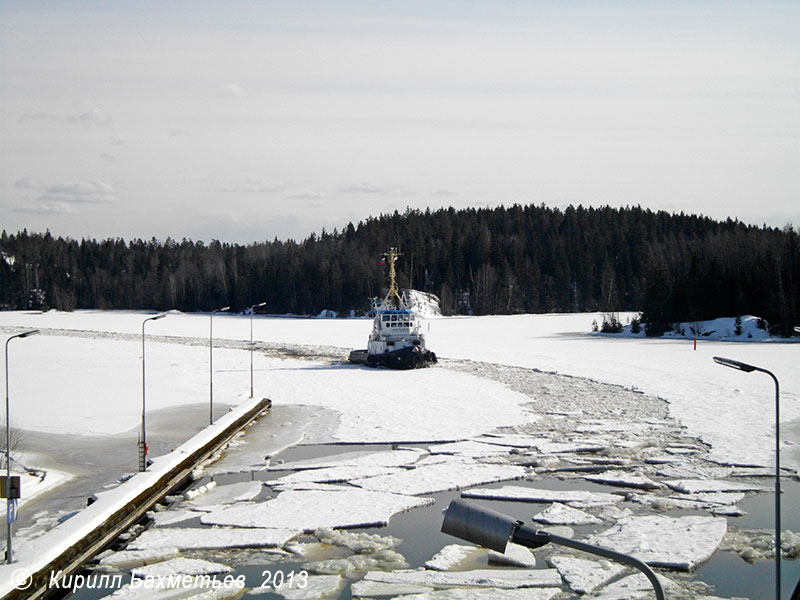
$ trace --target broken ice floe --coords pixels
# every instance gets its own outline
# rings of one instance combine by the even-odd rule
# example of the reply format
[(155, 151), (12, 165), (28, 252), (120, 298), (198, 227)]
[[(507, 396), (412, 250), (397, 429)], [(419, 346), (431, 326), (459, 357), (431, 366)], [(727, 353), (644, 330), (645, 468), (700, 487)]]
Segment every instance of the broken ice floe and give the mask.
[(338, 488), (330, 491), (287, 491), (268, 501), (245, 505), (236, 505), (207, 513), (202, 518), (203, 523), (211, 525), (225, 525), (239, 527), (276, 527), (291, 530), (313, 531), (324, 527), (339, 528), (377, 526), (386, 525), (393, 515), (418, 507), (432, 504), (434, 499), (356, 489)]
[(302, 565), (303, 569), (313, 573), (333, 575), (334, 574), (353, 578), (366, 571), (377, 569), (388, 571), (410, 568), (404, 556), (394, 550), (388, 549), (369, 554), (357, 554), (342, 558), (308, 562)]
[(586, 453), (599, 452), (608, 448), (607, 444), (598, 443), (595, 441), (573, 442), (549, 442), (537, 443), (536, 448), (540, 453), (547, 454), (580, 453)]
[(391, 583), (401, 583), (427, 586), (436, 588), (447, 587), (491, 587), (504, 589), (540, 587), (552, 587), (561, 585), (561, 578), (556, 569), (483, 569), (453, 572), (449, 571), (434, 571), (420, 569), (416, 570), (392, 571), (391, 572), (371, 571), (365, 576), (364, 580)]
[(314, 534), (321, 543), (346, 548), (356, 553), (373, 553), (384, 550), (396, 548), (402, 541), (398, 538), (391, 536), (382, 536), (378, 534), (372, 534), (364, 532), (356, 532), (336, 530), (329, 528), (316, 530)]
[[(623, 599), (630, 600), (646, 600), (652, 597), (653, 585), (647, 577), (641, 573), (636, 573), (623, 578), (610, 584), (595, 592), (591, 597), (596, 600), (619, 600)], [(678, 587), (676, 583), (660, 574), (656, 573), (656, 577), (665, 593), (669, 592), (671, 596), (676, 593)]]
[[(770, 530), (739, 530), (728, 532), (719, 549), (736, 552), (740, 557), (749, 562), (767, 559), (774, 559), (775, 553), (775, 539), (774, 532)], [(794, 559), (800, 557), (800, 533), (795, 533), (786, 529), (781, 535), (781, 553), (784, 558)]]
[(587, 541), (591, 543), (633, 556), (651, 565), (688, 571), (707, 561), (719, 546), (727, 530), (727, 523), (724, 518), (697, 516), (674, 517), (649, 515), (651, 516), (633, 516), (622, 519), (609, 529), (599, 534), (590, 536)]
[(199, 559), (193, 559), (178, 557), (161, 562), (134, 568), (130, 571), (133, 578), (152, 578), (176, 575), (211, 575), (232, 572), (231, 568), (222, 564)]
[(506, 546), (505, 552), (501, 553), (493, 550), (488, 550), (488, 562), (491, 564), (501, 564), (518, 567), (529, 568), (534, 568), (536, 565), (536, 558), (529, 548), (510, 542)]
[(482, 488), (467, 490), (461, 493), (462, 497), (500, 500), (521, 501), (540, 503), (549, 503), (556, 502), (571, 503), (580, 502), (587, 506), (591, 505), (596, 506), (613, 504), (624, 500), (621, 496), (607, 493), (576, 490), (554, 490), (508, 485), (496, 489)]
[(427, 592), (432, 592), (433, 588), (426, 586), (401, 583), (387, 583), (361, 580), (351, 584), (351, 593), (354, 598), (375, 597), (391, 596), (396, 597), (401, 595), (422, 593)]
[(547, 508), (534, 516), (533, 520), (543, 523), (553, 525), (587, 525), (598, 524), (603, 521), (583, 511), (558, 503), (553, 503)]
[(664, 488), (663, 484), (654, 481), (646, 476), (628, 473), (621, 471), (615, 470), (596, 475), (590, 475), (584, 476), (585, 479), (592, 482), (621, 487), (626, 487), (650, 490)]
[(128, 570), (132, 568), (156, 563), (179, 556), (179, 551), (177, 547), (164, 547), (145, 550), (125, 550), (121, 551), (104, 553), (100, 558), (98, 565), (101, 569)]
[(197, 510), (205, 510), (216, 505), (223, 505), (252, 500), (256, 498), (261, 492), (263, 488), (262, 482), (258, 481), (236, 483), (227, 485), (218, 485), (206, 494), (202, 496), (196, 497), (186, 503), (186, 507)]
[(215, 489), (217, 485), (216, 481), (211, 481), (206, 484), (200, 486), (196, 488), (188, 490), (184, 494), (184, 500), (192, 500), (210, 492)]
[(397, 596), (395, 600), (549, 600), (559, 594), (561, 590), (556, 588), (514, 589), (498, 589), (494, 588), (484, 589), (449, 589), (402, 596)]
[(503, 434), (487, 434), (475, 440), (489, 444), (519, 448), (534, 448), (537, 444), (549, 441), (545, 438), (539, 438), (525, 435)]
[(624, 571), (627, 567), (604, 560), (593, 560), (567, 556), (552, 556), (546, 560), (552, 567), (556, 568), (572, 590), (581, 594), (590, 593), (599, 587), (610, 581)]
[(301, 533), (298, 529), (275, 528), (251, 529), (225, 528), (156, 528), (145, 531), (128, 545), (129, 550), (145, 550), (168, 547), (176, 547), (181, 550), (192, 549), (210, 549), (282, 546)]
[(695, 464), (684, 462), (674, 463), (660, 466), (657, 471), (658, 476), (670, 479), (693, 479), (704, 480), (723, 479), (729, 477), (731, 473), (731, 469), (727, 467), (714, 466), (708, 463)]
[(693, 479), (681, 479), (679, 480), (671, 480), (663, 482), (670, 488), (683, 493), (689, 494), (693, 494), (705, 492), (737, 492), (760, 491), (770, 491), (769, 488), (759, 485), (742, 482), (736, 482), (721, 480)]
[(277, 595), (287, 600), (332, 600), (339, 597), (346, 584), (346, 580), (338, 575), (309, 575), (302, 579), (298, 578), (277, 588), (273, 587), (261, 587), (252, 589), (247, 595), (257, 596), (261, 595), (270, 596)]
[(463, 562), (471, 558), (486, 552), (485, 550), (474, 546), (469, 546), (458, 544), (451, 544), (445, 546), (423, 565), (428, 569), (439, 571), (449, 571)]
[(477, 441), (463, 441), (444, 444), (433, 445), (428, 448), (431, 455), (446, 454), (474, 457), (489, 456), (499, 454), (506, 454), (511, 450), (507, 447)]
[(475, 485), (524, 478), (528, 472), (524, 467), (505, 465), (492, 465), (458, 461), (450, 461), (445, 463), (419, 467), (395, 474), (351, 481), (352, 484), (368, 490), (387, 492), (400, 492), (411, 495), (430, 494), (450, 490), (455, 490)]
[(380, 466), (345, 466), (341, 467), (327, 467), (316, 469), (308, 469), (294, 472), (288, 475), (273, 480), (269, 480), (264, 483), (270, 487), (283, 488), (290, 488), (309, 483), (336, 483), (347, 482), (359, 478), (366, 478), (398, 472), (400, 468)]
[(403, 450), (368, 452), (352, 452), (337, 454), (311, 459), (287, 463), (270, 465), (266, 470), (293, 470), (316, 469), (330, 467), (356, 466), (361, 467), (380, 466), (384, 467), (409, 466), (415, 463), (419, 458), (427, 453), (421, 450), (407, 449)]
[(173, 525), (201, 517), (199, 512), (185, 509), (173, 509), (161, 512), (148, 512), (147, 516), (153, 520), (153, 526), (158, 527), (164, 527)]
[(161, 587), (143, 590), (143, 586), (127, 584), (115, 591), (104, 599), (111, 600), (229, 600), (239, 599), (243, 591), (236, 585), (214, 588), (199, 586), (188, 589), (181, 587)]

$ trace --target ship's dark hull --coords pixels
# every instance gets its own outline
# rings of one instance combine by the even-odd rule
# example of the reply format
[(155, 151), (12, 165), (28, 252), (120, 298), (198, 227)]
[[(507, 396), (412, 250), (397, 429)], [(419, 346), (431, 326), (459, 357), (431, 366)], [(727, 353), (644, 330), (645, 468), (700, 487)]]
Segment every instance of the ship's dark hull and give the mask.
[(392, 351), (379, 354), (369, 354), (363, 350), (356, 350), (351, 352), (349, 361), (358, 364), (365, 364), (371, 367), (376, 367), (381, 366), (389, 368), (402, 370), (425, 367), (436, 363), (437, 359), (435, 353), (420, 348), (416, 346), (409, 346)]

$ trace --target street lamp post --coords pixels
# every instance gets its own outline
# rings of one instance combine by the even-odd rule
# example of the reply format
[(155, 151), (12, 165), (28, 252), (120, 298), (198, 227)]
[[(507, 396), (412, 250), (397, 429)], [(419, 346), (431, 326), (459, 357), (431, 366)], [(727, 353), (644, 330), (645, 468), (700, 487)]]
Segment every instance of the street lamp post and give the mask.
[(209, 417), (209, 424), (213, 424), (213, 314), (220, 312), (225, 312), (231, 308), (227, 306), (222, 308), (217, 309), (210, 312), (209, 347), (209, 392), (210, 396)]
[(139, 461), (139, 471), (142, 472), (146, 471), (147, 465), (147, 459), (148, 449), (146, 439), (146, 393), (145, 382), (146, 378), (145, 359), (145, 324), (149, 321), (159, 320), (165, 317), (167, 313), (160, 313), (152, 317), (146, 318), (142, 323), (142, 407), (141, 428), (140, 437), (138, 445)]
[(781, 544), (780, 540), (781, 528), (780, 453), (779, 382), (775, 375), (768, 370), (735, 360), (721, 357), (713, 357), (714, 361), (718, 364), (748, 373), (758, 371), (767, 374), (773, 379), (775, 386), (775, 472), (775, 554), (775, 599), (780, 600), (781, 596)]
[(253, 365), (254, 344), (253, 341), (253, 319), (254, 309), (261, 307), (266, 306), (267, 302), (261, 302), (250, 307), (250, 398), (252, 399), (254, 396), (254, 388)]
[(10, 453), (11, 443), (11, 434), (9, 390), (8, 345), (11, 340), (17, 338), (24, 338), (38, 333), (38, 330), (30, 330), (19, 334), (13, 335), (7, 339), (5, 346), (5, 376), (6, 406), (6, 456), (7, 470), (6, 477), (7, 505), (7, 535), (6, 564), (12, 563), (12, 505), (16, 499), (11, 497), (11, 457)]

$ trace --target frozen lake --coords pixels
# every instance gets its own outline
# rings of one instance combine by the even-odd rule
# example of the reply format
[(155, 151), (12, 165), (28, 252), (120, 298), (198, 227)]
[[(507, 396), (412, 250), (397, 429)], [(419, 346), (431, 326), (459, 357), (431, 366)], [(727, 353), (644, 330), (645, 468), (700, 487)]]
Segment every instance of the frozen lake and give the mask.
[[(438, 533), (443, 507), (466, 489), (513, 486), (617, 492), (633, 516), (703, 516), (727, 520), (728, 535), (713, 559), (696, 572), (674, 578), (686, 591), (704, 581), (715, 585), (718, 595), (758, 597), (759, 586), (771, 584), (772, 562), (743, 563), (731, 545), (749, 547), (760, 540), (753, 530), (772, 526), (772, 494), (751, 492), (731, 506), (748, 514), (736, 517), (664, 486), (662, 482), (728, 481), (769, 488), (774, 448), (774, 392), (769, 377), (723, 369), (710, 359), (717, 354), (773, 369), (782, 384), (782, 462), (795, 470), (800, 463), (800, 405), (797, 401), (799, 345), (788, 343), (736, 343), (676, 340), (622, 339), (588, 334), (596, 314), (431, 319), (428, 345), (445, 360), (436, 368), (407, 372), (364, 369), (341, 363), (348, 349), (363, 346), (371, 324), (366, 320), (254, 319), (256, 395), (271, 397), (276, 407), (260, 440), (251, 434), (208, 472), (221, 489), (237, 480), (259, 481), (288, 473), (261, 470), (264, 456), (285, 447), (284, 461), (342, 448), (328, 443), (370, 444), (390, 454), (405, 445), (422, 455), (405, 465), (342, 465), (339, 458), (322, 470), (332, 475), (316, 483), (302, 468), (277, 489), (267, 485), (253, 501), (265, 506), (279, 498), (313, 498), (309, 491), (329, 492), (333, 486), (364, 490), (363, 499), (391, 492), (426, 499), (425, 505), (390, 516), (388, 527), (368, 531), (404, 539), (395, 549), (412, 568), (422, 566), (439, 548), (459, 541)], [(40, 466), (73, 472), (78, 478), (22, 507), (20, 537), (51, 525), (55, 516), (76, 509), (94, 489), (112, 484), (123, 473), (136, 469), (135, 443), (141, 407), (141, 313), (88, 311), (73, 313), (0, 313), (0, 325), (8, 334), (29, 327), (41, 328), (43, 334), (13, 343), (11, 361), (12, 426), (25, 431), (25, 448)], [(154, 456), (199, 430), (208, 414), (208, 315), (173, 314), (147, 326), (147, 388), (148, 436)], [(217, 414), (249, 397), (249, 317), (214, 316), (214, 407)], [(249, 577), (265, 563), (285, 571), (316, 561), (242, 557), (228, 549), (214, 558)], [(784, 489), (784, 527), (796, 531), (797, 483), (787, 480)], [(599, 511), (600, 525), (574, 527), (576, 537), (599, 533), (624, 517), (623, 513)], [(520, 510), (533, 517), (546, 505), (478, 499), (512, 515)], [(235, 527), (244, 512), (227, 510), (207, 521)], [(293, 523), (288, 499), (267, 512)], [(786, 562), (787, 590), (800, 575), (795, 562)], [(659, 484), (652, 491), (635, 486), (641, 477)], [(339, 559), (353, 554), (342, 548), (331, 550)], [(485, 567), (484, 558), (470, 563), (471, 568)], [(440, 490), (431, 482), (453, 481)], [(47, 451), (63, 441), (63, 452)], [(538, 568), (549, 569), (545, 554)], [(309, 531), (299, 541), (312, 544)], [(263, 522), (253, 513), (247, 523)], [(339, 593), (348, 598), (349, 584)]]

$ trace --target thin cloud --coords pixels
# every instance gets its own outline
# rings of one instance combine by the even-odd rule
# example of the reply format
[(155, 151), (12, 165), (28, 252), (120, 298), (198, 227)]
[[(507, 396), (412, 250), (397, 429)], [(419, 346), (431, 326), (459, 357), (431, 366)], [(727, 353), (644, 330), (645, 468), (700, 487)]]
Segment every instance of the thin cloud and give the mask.
[(14, 185), (15, 189), (24, 190), (38, 190), (43, 188), (44, 186), (29, 176), (26, 176), (21, 179), (17, 180)]
[(37, 201), (33, 202), (29, 202), (23, 205), (13, 208), (10, 212), (26, 214), (47, 215), (56, 215), (69, 214), (73, 212), (72, 208), (69, 204), (62, 202), (44, 202)]
[(236, 97), (242, 98), (246, 95), (242, 87), (236, 84), (232, 83), (223, 84), (223, 89)]
[(111, 185), (102, 181), (75, 181), (75, 182), (64, 184), (60, 184), (48, 187), (45, 191), (37, 200), (43, 203), (50, 203), (57, 202), (71, 204), (99, 204), (112, 203), (118, 200)]
[(49, 113), (39, 112), (26, 112), (21, 115), (18, 120), (19, 122), (41, 120), (59, 121), (61, 119), (55, 115)]
[(280, 192), (286, 189), (285, 183), (277, 182), (268, 182), (263, 179), (248, 179), (238, 184), (220, 187), (219, 190), (223, 192), (250, 193), (255, 193), (259, 194)]
[(169, 134), (171, 137), (175, 137), (179, 136), (188, 135), (188, 131), (185, 130), (180, 128), (170, 128), (169, 130)]
[(340, 193), (351, 194), (382, 194), (387, 192), (386, 189), (378, 185), (368, 182), (360, 182), (362, 183), (350, 184), (341, 186), (337, 189)]
[(116, 156), (106, 153), (101, 153), (100, 156), (101, 159), (107, 162), (116, 162), (117, 159)]
[(61, 116), (50, 113), (29, 111), (22, 114), (18, 120), (19, 122), (30, 121), (53, 121), (77, 125), (87, 128), (92, 127), (106, 127), (110, 126), (112, 120), (111, 115), (96, 108), (89, 111), (73, 115)]
[(319, 192), (307, 191), (305, 192), (300, 192), (288, 196), (288, 199), (293, 200), (320, 200), (325, 197), (325, 194)]
[(111, 123), (111, 115), (95, 108), (90, 111), (71, 116), (66, 117), (66, 122), (76, 124), (85, 127), (108, 127)]

